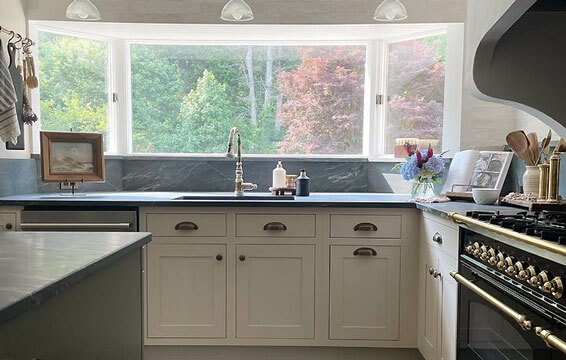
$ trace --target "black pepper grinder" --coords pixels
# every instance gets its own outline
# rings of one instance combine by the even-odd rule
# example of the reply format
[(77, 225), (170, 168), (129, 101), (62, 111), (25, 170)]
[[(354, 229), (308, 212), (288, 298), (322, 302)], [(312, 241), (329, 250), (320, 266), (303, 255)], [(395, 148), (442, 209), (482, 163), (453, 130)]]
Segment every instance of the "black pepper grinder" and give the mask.
[(309, 196), (310, 192), (310, 178), (307, 176), (305, 168), (300, 170), (300, 175), (297, 177), (296, 182), (296, 196)]

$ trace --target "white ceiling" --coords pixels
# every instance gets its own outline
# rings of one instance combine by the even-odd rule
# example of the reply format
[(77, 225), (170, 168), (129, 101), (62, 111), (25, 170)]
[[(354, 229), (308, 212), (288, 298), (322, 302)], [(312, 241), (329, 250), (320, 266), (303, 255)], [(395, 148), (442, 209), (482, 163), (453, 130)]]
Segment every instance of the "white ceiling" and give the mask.
[[(366, 24), (373, 23), (373, 13), (379, 2), (378, 0), (246, 0), (253, 8), (255, 18), (251, 23), (262, 24)], [(100, 10), (103, 21), (110, 22), (174, 23), (213, 24), (222, 23), (219, 17), (220, 11), (227, 0), (92, 0)], [(409, 18), (402, 23), (438, 23), (461, 22), (465, 21), (465, 0), (402, 0), (408, 10)], [(65, 20), (64, 15), (66, 7), (72, 0), (24, 0), (28, 20)]]

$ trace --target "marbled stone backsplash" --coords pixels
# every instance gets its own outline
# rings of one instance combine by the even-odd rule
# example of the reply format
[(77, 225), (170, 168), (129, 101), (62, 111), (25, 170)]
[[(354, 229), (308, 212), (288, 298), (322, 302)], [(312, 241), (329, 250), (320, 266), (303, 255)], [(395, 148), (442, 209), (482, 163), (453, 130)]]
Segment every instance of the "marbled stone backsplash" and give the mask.
[[(103, 191), (233, 191), (235, 162), (231, 159), (217, 158), (180, 158), (160, 157), (156, 158), (138, 157), (126, 158), (109, 156), (106, 160), (106, 175), (107, 179), (105, 183), (86, 183), (80, 185), (80, 191), (86, 192)], [(406, 186), (397, 173), (391, 170), (395, 163), (391, 162), (372, 162), (362, 159), (289, 159), (282, 161), (289, 174), (297, 174), (300, 169), (306, 169), (311, 180), (313, 192), (407, 192)], [(57, 183), (45, 183), (41, 181), (41, 163), (39, 157), (35, 156), (31, 159), (0, 159), (0, 196), (4, 196), (40, 192), (47, 193), (59, 191)], [(244, 181), (257, 183), (260, 191), (267, 191), (271, 183), (272, 171), (278, 161), (274, 159), (253, 159), (244, 159)], [(514, 159), (501, 194), (520, 190), (524, 166), (520, 160)], [(561, 190), (562, 195), (566, 194), (566, 188)], [(564, 180), (561, 185), (566, 187)]]
[[(164, 157), (154, 158), (127, 158), (111, 157), (106, 159), (106, 183), (88, 183), (80, 185), (80, 191), (233, 191), (235, 163), (233, 159), (213, 158), (168, 158)], [(391, 179), (387, 180), (383, 174), (394, 173), (391, 168), (396, 164), (389, 162), (372, 162), (362, 159), (306, 159), (302, 160), (290, 159), (282, 161), (288, 174), (298, 174), (300, 169), (306, 169), (311, 181), (311, 190), (315, 192), (393, 192), (390, 185)], [(244, 178), (246, 182), (258, 183), (258, 191), (267, 191), (272, 181), (272, 171), (278, 162), (273, 159), (244, 159)], [(36, 192), (59, 192), (57, 183), (45, 183), (41, 181), (41, 162), (36, 157)]]

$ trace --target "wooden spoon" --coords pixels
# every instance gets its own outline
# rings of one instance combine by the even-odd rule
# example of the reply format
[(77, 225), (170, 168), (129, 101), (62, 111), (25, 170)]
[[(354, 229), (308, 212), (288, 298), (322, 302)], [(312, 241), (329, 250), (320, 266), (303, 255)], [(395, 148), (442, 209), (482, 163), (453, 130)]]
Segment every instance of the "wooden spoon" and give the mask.
[(524, 131), (515, 131), (510, 133), (506, 136), (506, 140), (508, 144), (516, 155), (524, 161), (528, 165), (530, 165), (530, 159), (528, 155), (529, 141)]
[(547, 163), (549, 159), (550, 149), (550, 144), (552, 137), (552, 132), (550, 129), (547, 135), (543, 140), (541, 146), (541, 150), (543, 159), (543, 163)]
[(539, 148), (538, 137), (536, 133), (532, 132), (527, 135), (527, 137), (529, 141), (529, 157), (531, 161), (534, 166), (538, 165), (540, 160), (540, 152)]
[(565, 152), (566, 150), (566, 140), (565, 140), (561, 137), (553, 152), (554, 153), (558, 153)]

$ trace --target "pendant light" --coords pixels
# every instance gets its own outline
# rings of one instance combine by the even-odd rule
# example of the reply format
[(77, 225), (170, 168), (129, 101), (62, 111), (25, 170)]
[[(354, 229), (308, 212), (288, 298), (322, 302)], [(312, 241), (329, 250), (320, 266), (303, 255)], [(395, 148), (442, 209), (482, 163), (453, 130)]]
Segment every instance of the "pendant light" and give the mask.
[(71, 20), (90, 21), (95, 21), (101, 19), (100, 13), (94, 4), (89, 0), (74, 0), (67, 8), (66, 13), (66, 17)]
[(251, 7), (243, 0), (229, 0), (225, 5), (222, 10), (221, 15), (221, 19), (226, 21), (239, 22), (250, 21), (254, 19), (254, 16)]
[(399, 0), (384, 0), (377, 8), (374, 14), (374, 20), (379, 21), (385, 21), (387, 22), (404, 20), (408, 17), (406, 8), (403, 3)]

